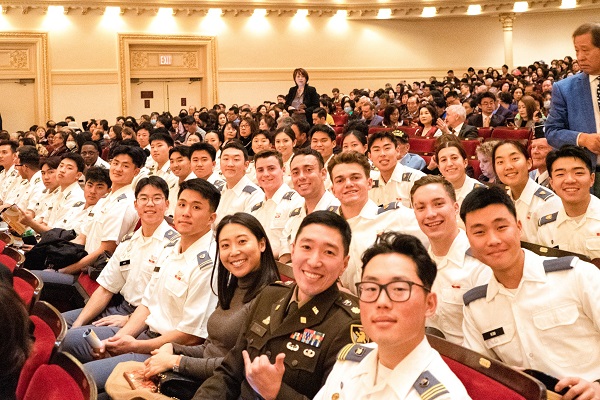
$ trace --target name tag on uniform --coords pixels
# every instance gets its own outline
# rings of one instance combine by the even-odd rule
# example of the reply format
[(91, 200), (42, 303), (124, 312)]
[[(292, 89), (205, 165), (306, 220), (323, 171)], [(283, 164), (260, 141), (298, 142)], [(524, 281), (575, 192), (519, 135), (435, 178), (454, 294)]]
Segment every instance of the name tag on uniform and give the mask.
[(267, 329), (256, 322), (253, 322), (250, 329), (252, 332), (260, 336), (261, 338), (266, 333)]
[(119, 265), (122, 266), (130, 265), (131, 261), (129, 260), (124, 260), (120, 262)]
[(489, 331), (482, 334), (484, 340), (487, 340), (495, 338), (504, 334), (505, 334), (504, 329), (501, 327), (494, 330)]

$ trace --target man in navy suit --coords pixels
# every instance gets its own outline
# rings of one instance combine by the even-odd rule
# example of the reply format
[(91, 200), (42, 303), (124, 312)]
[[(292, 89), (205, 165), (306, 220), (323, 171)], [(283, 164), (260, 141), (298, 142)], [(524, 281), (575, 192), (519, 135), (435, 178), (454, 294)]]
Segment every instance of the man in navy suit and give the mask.
[[(546, 129), (546, 136), (550, 145), (557, 149), (566, 144), (578, 145), (586, 148), (598, 172), (597, 160), (600, 155), (600, 90), (599, 86), (600, 64), (600, 23), (587, 23), (576, 29), (573, 35), (574, 45), (578, 62), (583, 72), (554, 84), (552, 92), (552, 103), (550, 113), (545, 125)], [(597, 173), (594, 188), (594, 194), (600, 196), (600, 174)]]
[(505, 126), (506, 122), (503, 116), (496, 112), (497, 106), (497, 100), (495, 95), (491, 92), (487, 91), (488, 92), (481, 93), (478, 97), (478, 103), (481, 113), (472, 115), (467, 121), (468, 124), (477, 127), (490, 127)]

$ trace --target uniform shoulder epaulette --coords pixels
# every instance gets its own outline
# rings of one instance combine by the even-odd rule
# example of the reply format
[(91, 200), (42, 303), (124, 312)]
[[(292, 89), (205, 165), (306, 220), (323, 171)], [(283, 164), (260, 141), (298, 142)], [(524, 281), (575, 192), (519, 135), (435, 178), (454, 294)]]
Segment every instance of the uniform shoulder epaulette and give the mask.
[(64, 198), (66, 201), (68, 199), (71, 194), (71, 191), (69, 191)]
[(85, 202), (81, 201), (75, 203), (74, 202), (73, 207), (79, 207), (85, 204)]
[(289, 288), (294, 284), (294, 281), (290, 281), (292, 280), (284, 282), (282, 281), (276, 281), (270, 284), (272, 286), (282, 287)]
[(258, 189), (254, 186), (248, 185), (243, 188), (243, 192), (245, 192), (251, 194)]
[(379, 208), (377, 214), (381, 214), (385, 212), (399, 208), (400, 208), (401, 204), (400, 202), (391, 202), (384, 206), (380, 207)]
[(256, 204), (251, 208), (251, 212), (253, 212), (261, 208), (263, 204), (263, 201), (260, 202)]
[(341, 349), (337, 355), (337, 359), (341, 361), (349, 361), (360, 362), (368, 354), (374, 349), (360, 344), (348, 344)]
[(44, 189), (43, 189), (42, 193), (44, 194), (48, 193), (48, 189), (46, 188)]
[(465, 252), (466, 255), (472, 257), (474, 257), (473, 254), (471, 247), (469, 247)]
[(197, 257), (198, 265), (201, 269), (211, 265), (213, 264), (213, 262), (208, 252), (209, 251), (203, 251), (199, 253), (198, 253)]
[(565, 256), (567, 257), (562, 257), (554, 259), (546, 260), (543, 263), (544, 269), (546, 273), (567, 270), (572, 269), (572, 261), (577, 257), (573, 256)]
[(220, 180), (216, 180), (214, 183), (214, 186), (221, 192), (225, 185), (225, 181)]
[(121, 195), (117, 197), (117, 202), (121, 200), (123, 200), (127, 198), (127, 195), (125, 193), (121, 194)]
[(328, 211), (336, 213), (338, 212), (339, 206), (331, 206), (327, 208), (327, 212)]
[(179, 236), (178, 232), (173, 229), (168, 229), (165, 233), (164, 238), (166, 238), (170, 240), (172, 240), (177, 237)]
[(35, 179), (34, 184), (38, 184), (41, 180), (41, 178), (39, 177)]
[(165, 248), (172, 247), (176, 245), (178, 241), (180, 236), (179, 235), (175, 235), (164, 247)]
[(293, 209), (289, 215), (289, 217), (293, 217), (299, 215), (301, 211), (301, 207), (300, 207)]
[(121, 239), (121, 242), (124, 242), (129, 240), (133, 237), (134, 233), (135, 232), (131, 232), (127, 234)]
[(445, 386), (440, 382), (427, 370), (421, 373), (413, 385), (413, 387), (419, 395), (423, 400), (433, 400), (445, 395), (448, 395), (449, 393)]
[(360, 314), (360, 310), (358, 302), (355, 296), (344, 293), (341, 292), (339, 297), (336, 303), (353, 318), (357, 318)]
[(379, 179), (374, 179), (372, 182), (372, 188), (378, 188), (379, 186)]
[(473, 189), (474, 188), (480, 188), (485, 187), (483, 188), (488, 187), (484, 184), (479, 182), (478, 182), (474, 183)]
[(486, 297), (488, 285), (486, 284), (484, 285), (478, 286), (473, 288), (466, 292), (463, 296), (463, 301), (465, 306), (469, 305), (469, 303), (478, 299)]
[(534, 194), (534, 196), (538, 197), (544, 200), (545, 201), (554, 195), (551, 191), (543, 187), (539, 187)]
[(553, 222), (557, 220), (558, 212), (556, 212), (551, 214), (550, 214), (543, 217), (539, 219), (538, 226), (540, 226), (540, 227), (546, 224)]
[(284, 200), (291, 200), (296, 192), (292, 191), (290, 191), (286, 193), (282, 198)]
[(410, 172), (406, 172), (402, 174), (402, 181), (405, 182), (409, 182), (412, 175), (412, 173)]

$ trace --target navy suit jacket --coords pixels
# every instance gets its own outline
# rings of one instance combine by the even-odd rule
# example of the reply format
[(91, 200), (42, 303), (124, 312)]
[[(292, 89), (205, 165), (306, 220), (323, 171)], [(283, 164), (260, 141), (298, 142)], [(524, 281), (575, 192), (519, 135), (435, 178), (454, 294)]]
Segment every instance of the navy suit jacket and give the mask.
[[(577, 137), (579, 133), (597, 133), (594, 111), (595, 103), (592, 99), (589, 79), (589, 75), (584, 73), (581, 73), (555, 83), (552, 89), (552, 101), (549, 115), (546, 121), (545, 126), (546, 137), (550, 145), (555, 148), (559, 148), (565, 144), (577, 145)], [(594, 165), (596, 165), (597, 155), (588, 150), (588, 154), (591, 158)]]
[[(497, 114), (492, 114), (490, 122), (490, 126), (493, 127), (501, 126), (505, 126), (506, 124), (505, 118), (503, 116), (496, 113)], [(468, 124), (477, 127), (483, 127), (483, 114), (475, 114), (466, 120)]]

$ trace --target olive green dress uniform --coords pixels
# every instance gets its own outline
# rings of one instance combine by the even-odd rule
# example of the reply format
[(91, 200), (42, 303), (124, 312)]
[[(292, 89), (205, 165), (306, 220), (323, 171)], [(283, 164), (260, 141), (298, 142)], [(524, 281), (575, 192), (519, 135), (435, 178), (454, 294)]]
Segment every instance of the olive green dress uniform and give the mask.
[(362, 328), (357, 300), (354, 296), (339, 291), (336, 284), (314, 297), (299, 309), (286, 315), (286, 311), (294, 293), (295, 285), (276, 283), (263, 290), (252, 309), (246, 324), (235, 346), (227, 355), (222, 364), (211, 378), (205, 381), (193, 399), (261, 399), (246, 380), (242, 351), (247, 350), (251, 360), (261, 355), (267, 355), (273, 364), (278, 353), (284, 353), (285, 372), (277, 399), (291, 400), (313, 398), (324, 384), (335, 363), (338, 352), (348, 343), (367, 341)]

